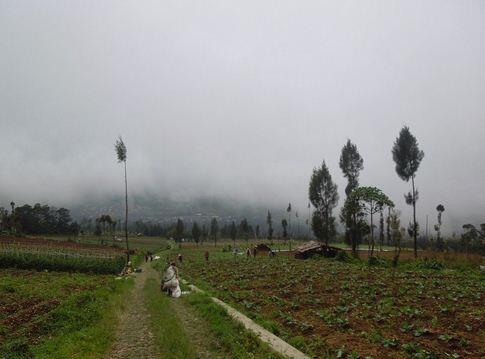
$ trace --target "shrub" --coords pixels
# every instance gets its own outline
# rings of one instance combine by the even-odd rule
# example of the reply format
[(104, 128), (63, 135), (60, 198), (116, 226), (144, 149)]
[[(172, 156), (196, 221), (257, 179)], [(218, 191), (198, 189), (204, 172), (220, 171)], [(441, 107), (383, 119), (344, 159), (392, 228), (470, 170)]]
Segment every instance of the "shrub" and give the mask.
[(334, 258), (338, 261), (345, 262), (347, 262), (351, 259), (345, 251), (338, 251), (336, 257)]
[(444, 263), (434, 259), (423, 258), (425, 259), (418, 262), (418, 267), (424, 269), (442, 270), (445, 266)]
[(388, 266), (388, 261), (382, 258), (371, 256), (368, 260), (368, 265), (371, 266), (380, 266), (384, 267)]

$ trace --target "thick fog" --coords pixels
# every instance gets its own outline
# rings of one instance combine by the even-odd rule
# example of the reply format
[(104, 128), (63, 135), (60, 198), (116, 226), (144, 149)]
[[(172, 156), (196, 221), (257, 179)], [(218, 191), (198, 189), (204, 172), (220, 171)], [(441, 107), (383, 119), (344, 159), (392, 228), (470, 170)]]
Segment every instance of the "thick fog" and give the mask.
[(360, 185), (374, 185), (386, 192), (403, 212), (404, 225), (410, 218), (402, 195), (411, 188), (396, 175), (390, 149), (403, 124), (409, 126), (426, 155), (415, 179), (419, 190), (418, 215), (422, 224), (427, 213), (434, 224), (438, 202), (445, 205), (445, 225), (485, 221), (485, 143), (485, 1), (472, 1), (207, 1), (0, 1), (0, 204), (40, 201), (68, 206), (90, 198), (123, 193), (123, 168), (115, 160), (114, 139), (121, 134), (128, 148), (128, 175), (130, 194), (143, 193), (176, 198), (209, 197), (238, 199), (242, 202), (285, 208), (288, 202), (305, 212), (309, 179), (313, 168), (325, 159), (344, 199), (345, 181), (338, 166), (341, 148), (349, 137), (357, 146), (365, 161)]

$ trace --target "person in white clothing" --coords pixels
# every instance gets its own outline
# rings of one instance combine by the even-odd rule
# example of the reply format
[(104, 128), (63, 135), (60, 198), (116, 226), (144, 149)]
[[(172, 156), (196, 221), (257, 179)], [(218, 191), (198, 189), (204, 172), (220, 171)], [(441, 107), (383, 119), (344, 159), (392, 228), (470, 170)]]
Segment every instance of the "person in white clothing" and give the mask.
[(180, 297), (181, 293), (179, 282), (178, 269), (176, 266), (175, 262), (171, 262), (165, 273), (162, 284), (162, 290), (166, 291), (169, 296), (176, 298)]

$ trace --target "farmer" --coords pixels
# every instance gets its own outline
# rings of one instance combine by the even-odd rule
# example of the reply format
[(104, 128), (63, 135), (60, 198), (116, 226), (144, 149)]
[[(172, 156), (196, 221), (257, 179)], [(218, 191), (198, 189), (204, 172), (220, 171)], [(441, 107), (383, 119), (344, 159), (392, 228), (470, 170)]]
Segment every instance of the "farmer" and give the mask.
[(125, 275), (133, 273), (134, 271), (131, 261), (128, 261), (125, 267), (123, 268), (122, 275)]
[(167, 291), (167, 294), (172, 297), (178, 298), (181, 294), (179, 283), (178, 269), (177, 268), (175, 262), (171, 262), (169, 266), (165, 272), (164, 277), (162, 283), (161, 290)]
[(209, 261), (209, 252), (207, 249), (204, 254), (205, 260), (207, 264)]

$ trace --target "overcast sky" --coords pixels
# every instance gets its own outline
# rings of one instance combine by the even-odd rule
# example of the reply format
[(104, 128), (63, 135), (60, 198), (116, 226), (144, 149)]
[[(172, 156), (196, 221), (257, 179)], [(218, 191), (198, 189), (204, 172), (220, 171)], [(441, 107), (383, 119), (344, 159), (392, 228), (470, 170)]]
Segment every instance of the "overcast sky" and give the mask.
[(416, 178), (420, 194), (418, 213), (421, 218), (428, 212), (434, 221), (437, 203), (445, 204), (445, 219), (485, 221), (485, 144), (485, 1), (409, 1), (221, 1), (40, 1), (0, 0), (0, 172), (0, 203), (46, 201), (68, 205), (88, 197), (122, 192), (122, 166), (116, 163), (113, 145), (119, 133), (127, 143), (130, 191), (186, 197), (197, 196), (229, 197), (257, 203), (286, 206), (288, 201), (303, 209), (307, 201), (307, 188), (312, 169), (325, 159), (338, 186), (343, 203), (345, 182), (338, 166), (340, 151), (348, 137), (356, 144), (365, 161), (360, 183), (381, 187), (404, 212), (404, 223), (410, 216), (402, 195), (410, 189), (395, 173), (390, 149), (402, 125), (408, 125), (426, 154)]

